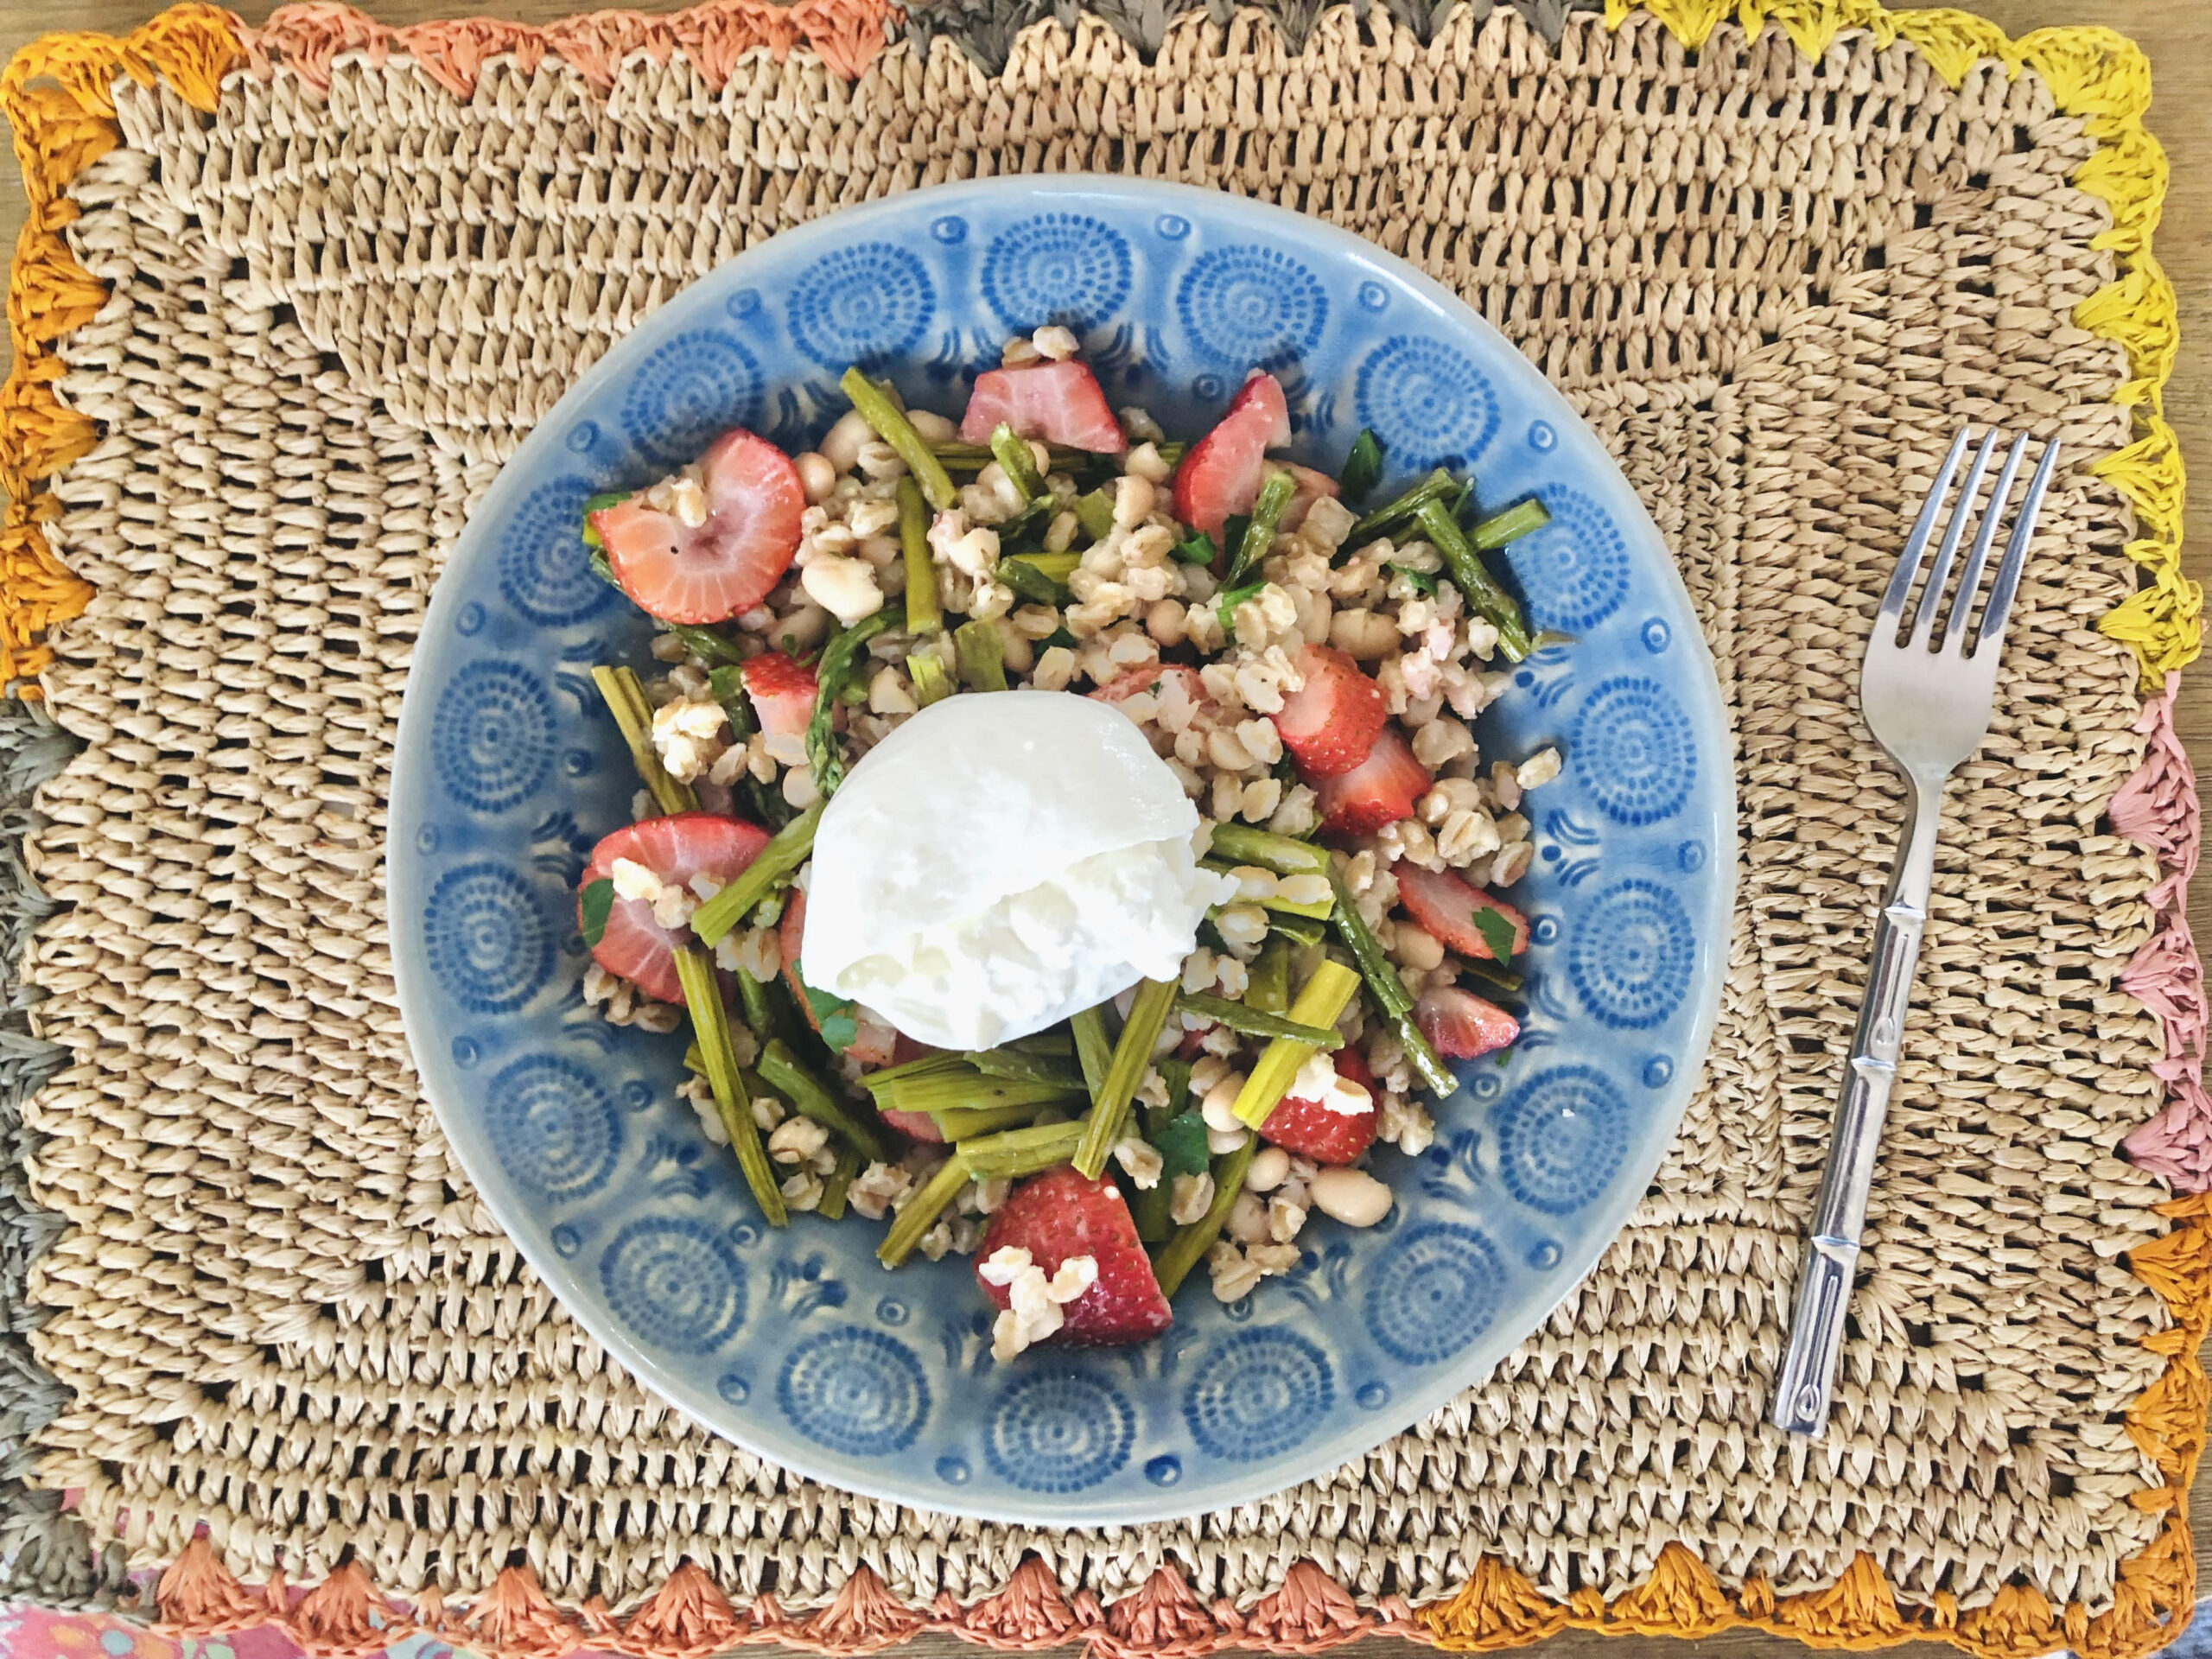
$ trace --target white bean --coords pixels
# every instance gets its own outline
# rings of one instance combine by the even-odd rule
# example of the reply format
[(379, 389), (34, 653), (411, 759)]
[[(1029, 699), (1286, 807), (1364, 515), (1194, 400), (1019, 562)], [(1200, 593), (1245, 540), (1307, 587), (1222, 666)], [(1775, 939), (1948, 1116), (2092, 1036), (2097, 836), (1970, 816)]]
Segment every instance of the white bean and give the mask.
[(1313, 1205), (1346, 1226), (1367, 1228), (1380, 1221), (1391, 1207), (1392, 1195), (1389, 1186), (1357, 1169), (1332, 1167), (1318, 1171), (1308, 1186)]

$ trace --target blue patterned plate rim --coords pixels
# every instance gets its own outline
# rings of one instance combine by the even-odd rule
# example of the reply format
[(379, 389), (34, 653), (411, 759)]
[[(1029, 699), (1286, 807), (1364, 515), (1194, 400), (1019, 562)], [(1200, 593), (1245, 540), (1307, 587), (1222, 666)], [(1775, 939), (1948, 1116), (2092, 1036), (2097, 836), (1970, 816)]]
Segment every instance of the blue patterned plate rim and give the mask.
[[(576, 1321), (648, 1387), (701, 1423), (805, 1478), (916, 1508), (1007, 1523), (1135, 1524), (1221, 1510), (1325, 1473), (1421, 1421), (1538, 1329), (1611, 1245), (1658, 1167), (1701, 1069), (1717, 1014), (1736, 880), (1734, 779), (1718, 681), (1679, 571), (1632, 490), (1572, 407), (1497, 331), (1442, 286), (1372, 244), (1314, 218), (1189, 185), (1060, 175), (949, 183), (849, 208), (784, 232), (718, 268), (663, 306), (585, 372), (518, 448), (463, 531), (429, 604), (399, 721), (387, 855), (397, 998), (426, 1095), (489, 1211)], [(711, 1179), (683, 1139), (689, 1110), (632, 1079), (620, 1103), (652, 1123), (667, 1183), (567, 1214), (511, 1174), (487, 1126), (487, 1096), (558, 1072), (602, 1107), (619, 1149), (613, 1096), (547, 1044), (578, 1039), (575, 961), (563, 966), (564, 1024), (546, 974), (463, 1031), (473, 942), (435, 936), (433, 899), (537, 887), (537, 933), (556, 924), (546, 869), (614, 823), (532, 830), (514, 803), (459, 800), (434, 761), (438, 709), (460, 681), (530, 679), (533, 665), (588, 664), (607, 630), (644, 632), (586, 601), (574, 619), (500, 611), (500, 541), (549, 473), (632, 485), (664, 471), (667, 445), (607, 431), (608, 410), (664, 347), (733, 327), (765, 359), (833, 356), (842, 321), (804, 293), (856, 247), (918, 274), (925, 325), (936, 293), (921, 261), (967, 242), (970, 222), (1020, 216), (991, 246), (1034, 225), (1057, 226), (1058, 254), (1032, 283), (1065, 279), (1070, 225), (1090, 248), (1076, 264), (1122, 255), (1115, 306), (1129, 298), (1128, 244), (1147, 237), (1146, 270), (1184, 269), (1172, 318), (1162, 294), (1104, 343), (1140, 341), (1127, 377), (1175, 436), (1224, 391), (1218, 375), (1182, 384), (1145, 378), (1179, 337), (1200, 363), (1248, 347), (1237, 334), (1284, 303), (1309, 344), (1345, 331), (1373, 340), (1402, 311), (1437, 337), (1392, 335), (1368, 356), (1375, 372), (1457, 363), (1486, 408), (1474, 471), (1485, 480), (1506, 406), (1527, 435), (1507, 466), (1517, 486), (1533, 474), (1564, 523), (1569, 589), (1541, 588), (1568, 614), (1594, 585), (1612, 584), (1601, 634), (1631, 666), (1585, 694), (1575, 683), (1582, 645), (1532, 658), (1514, 696), (1484, 717), (1485, 753), (1564, 734), (1563, 709), (1578, 698), (1597, 804), (1621, 830), (1599, 831), (1536, 796), (1543, 860), (1516, 892), (1536, 918), (1529, 1030), (1576, 1057), (1527, 1077), (1530, 1039), (1494, 1074), (1470, 1065), (1421, 1166), (1389, 1171), (1399, 1205), (1366, 1236), (1318, 1222), (1300, 1269), (1226, 1310), (1197, 1287), (1180, 1299), (1176, 1331), (1146, 1349), (1035, 1352), (955, 1389), (894, 1332), (938, 1293), (977, 1300), (959, 1259), (849, 1289), (836, 1271), (872, 1259), (874, 1227), (801, 1217), (773, 1268), (734, 1173)], [(1600, 911), (1643, 978), (1601, 983), (1616, 964), (1580, 960), (1552, 901)], [(1319, 386), (1298, 405), (1300, 458), (1333, 466), (1359, 424)], [(557, 666), (578, 775), (620, 747)], [(796, 410), (786, 389), (780, 418), (756, 422), (787, 444), (841, 410), (817, 394)], [(1487, 1297), (1471, 1336), (1421, 1324), (1422, 1313)], [(918, 323), (880, 366), (917, 395)], [(632, 1259), (653, 1306), (617, 1313), (616, 1274)], [(1670, 757), (1685, 774), (1658, 804), (1635, 792)], [(586, 1230), (613, 1236), (594, 1276), (572, 1259)], [(987, 263), (980, 279), (1003, 334), (1014, 305)], [(1366, 1338), (1329, 1310), (1364, 1286)], [(489, 1082), (470, 1070), (506, 1045), (520, 1055)], [(779, 1377), (746, 1357), (785, 1333)], [(994, 319), (974, 293), (975, 367)], [(790, 345), (777, 347), (771, 309), (788, 294)], [(1611, 1173), (1595, 1196), (1573, 1190), (1608, 1155)], [(1291, 345), (1281, 373), (1328, 366)], [(715, 1236), (690, 1217), (719, 1190)], [(1544, 1126), (1573, 1125), (1562, 1147), (1537, 1144)], [(1580, 884), (1641, 867), (1589, 899)], [(944, 1366), (968, 1363), (945, 1324)], [(1433, 407), (1397, 410), (1416, 435)], [(1083, 330), (1090, 356), (1112, 309)], [(1513, 1262), (1467, 1216), (1512, 1242)], [(1290, 298), (1255, 296), (1252, 270)], [(1331, 272), (1327, 289), (1283, 249)], [(1546, 568), (1513, 566), (1525, 588)], [(646, 1065), (672, 1082), (669, 1052)]]

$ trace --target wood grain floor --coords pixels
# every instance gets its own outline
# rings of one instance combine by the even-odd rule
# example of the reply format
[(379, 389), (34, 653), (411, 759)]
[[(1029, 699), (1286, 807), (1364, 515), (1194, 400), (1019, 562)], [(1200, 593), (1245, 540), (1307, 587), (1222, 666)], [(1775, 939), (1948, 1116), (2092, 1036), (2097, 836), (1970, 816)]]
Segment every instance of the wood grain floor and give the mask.
[[(1970, 6), (2016, 36), (2041, 27), (2098, 24), (2127, 33), (2145, 48), (2153, 66), (2155, 98), (2149, 124), (2171, 158), (2175, 177), (2155, 248), (2181, 299), (2182, 348), (2166, 402), (2186, 459), (2212, 480), (2212, 0), (1969, 0)], [(145, 19), (160, 0), (0, 0), (0, 54), (55, 27), (122, 33)], [(379, 19), (395, 24), (480, 12), (529, 22), (548, 22), (584, 8), (579, 0), (356, 0)], [(1795, 1645), (1755, 1633), (1736, 1633), (1695, 1643), (1626, 1641), (1569, 1632), (1545, 1646), (1558, 1659), (1586, 1651), (1616, 1656), (1645, 1647), (1737, 1658), (1781, 1655)], [(2212, 664), (2185, 678), (2179, 727), (2195, 757), (2212, 756)], [(2187, 518), (2188, 569), (2198, 581), (2212, 581), (2212, 486), (2192, 495)], [(2200, 1545), (2199, 1595), (2212, 1591), (2212, 1479), (2198, 1482), (2190, 1510)], [(21, 182), (12, 168), (0, 168), (0, 238), (11, 248), (24, 215)], [(2199, 938), (2212, 937), (2212, 878), (2200, 882), (2190, 909)], [(950, 1637), (918, 1641), (898, 1652), (919, 1658), (969, 1651)], [(1410, 1643), (1376, 1641), (1360, 1647), (1362, 1659), (1408, 1659), (1419, 1650)], [(1911, 1659), (1931, 1659), (1952, 1651), (1931, 1643), (1891, 1650)], [(233, 9), (256, 22), (270, 10), (266, 0), (246, 0)], [(0, 374), (5, 372), (7, 345), (0, 338)]]

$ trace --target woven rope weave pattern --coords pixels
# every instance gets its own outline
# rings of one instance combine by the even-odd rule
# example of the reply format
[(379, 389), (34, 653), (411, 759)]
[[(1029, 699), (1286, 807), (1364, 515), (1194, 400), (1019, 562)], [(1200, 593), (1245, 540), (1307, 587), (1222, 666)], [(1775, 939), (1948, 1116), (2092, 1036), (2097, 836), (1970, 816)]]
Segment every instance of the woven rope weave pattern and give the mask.
[[(2118, 980), (2155, 925), (2158, 864), (2096, 823), (2145, 755), (2131, 659), (2093, 626), (2114, 614), (2185, 654), (2174, 616), (2133, 600), (2123, 560), (2156, 527), (2113, 465), (2069, 480), (2029, 584), (1996, 737), (1959, 800), (1923, 979), (1927, 1047), (1898, 1110), (1843, 1431), (1797, 1470), (1757, 1420), (1895, 803), (1847, 695), (1885, 537), (1952, 421), (2025, 404), (2082, 452), (2126, 458), (2158, 378), (2082, 321), (2156, 214), (2105, 211), (2065, 183), (2107, 155), (2044, 79), (1963, 62), (1957, 92), (1910, 45), (1846, 35), (1816, 73), (1783, 35), (1717, 38), (1694, 67), (1653, 22), (1570, 23), (1556, 58), (1510, 13), (1423, 48), (1390, 25), (1331, 13), (1294, 62), (1260, 20), (1177, 22), (1150, 67), (1096, 24), (1026, 36), (997, 83), (950, 50), (892, 49), (851, 92), (808, 53), (735, 60), (719, 91), (688, 54), (607, 59), (480, 61), (467, 102), (413, 63), (253, 42), (267, 75), (117, 87), (121, 145), (78, 170), (72, 239), (94, 312), (56, 337), (76, 452), (56, 461), (51, 544), (99, 593), (59, 639), (48, 689), (91, 749), (43, 798), (56, 823), (33, 850), (67, 916), (44, 930), (32, 970), (73, 1065), (37, 1103), (42, 1190), (73, 1222), (39, 1287), (55, 1313), (40, 1351), (77, 1395), (47, 1466), (149, 1558), (174, 1555), (200, 1517), (238, 1568), (326, 1573), (346, 1543), (360, 1553), (300, 1614), (336, 1649), (365, 1643), (366, 1586), (479, 1588), (518, 1549), (556, 1594), (629, 1603), (691, 1556), (632, 1628), (640, 1651), (722, 1643), (730, 1594), (774, 1593), (757, 1634), (843, 1645), (931, 1617), (1027, 1641), (1096, 1624), (1138, 1646), (1344, 1637), (1415, 1600), (1467, 1586), (1425, 1629), (1491, 1643), (1572, 1621), (1686, 1631), (1737, 1618), (1865, 1641), (1923, 1624), (1985, 1651), (2062, 1633), (2088, 1652), (2140, 1651), (2186, 1592), (2187, 1539), (2173, 1516), (2202, 1432), (2202, 1244), (2193, 1211), (2169, 1233), (2152, 1185), (2107, 1149), (2164, 1097), (2164, 1033)], [(1582, 1293), (1487, 1384), (1361, 1465), (1206, 1524), (1061, 1537), (937, 1521), (787, 1481), (652, 1405), (561, 1319), (468, 1199), (410, 1084), (383, 955), (375, 840), (406, 649), (438, 556), (518, 435), (641, 310), (755, 236), (860, 195), (960, 170), (1094, 165), (1195, 175), (1321, 212), (1424, 264), (1518, 337), (1607, 437), (1681, 556), (1739, 717), (1748, 886), (1711, 1078), (1652, 1199)], [(164, 1608), (199, 1627), (267, 1616), (197, 1547), (164, 1586)], [(551, 1649), (569, 1627), (515, 1576), (471, 1609), (491, 1646)], [(531, 161), (515, 137), (575, 130), (537, 194), (480, 188)], [(531, 287), (524, 241), (568, 247), (566, 290)], [(1688, 142), (1672, 105), (1727, 141)]]

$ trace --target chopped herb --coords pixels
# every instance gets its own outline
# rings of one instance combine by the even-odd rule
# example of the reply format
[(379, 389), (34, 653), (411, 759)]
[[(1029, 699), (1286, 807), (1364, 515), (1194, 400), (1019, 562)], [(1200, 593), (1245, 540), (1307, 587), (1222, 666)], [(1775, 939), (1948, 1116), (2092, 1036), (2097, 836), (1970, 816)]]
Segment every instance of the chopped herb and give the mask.
[(1380, 480), (1383, 460), (1381, 444), (1372, 429), (1363, 428), (1354, 441), (1338, 479), (1344, 499), (1355, 503), (1363, 499)]
[(1226, 579), (1232, 584), (1261, 568), (1271, 547), (1280, 521), (1296, 493), (1296, 479), (1287, 469), (1272, 473), (1265, 480), (1240, 536), (1229, 544), (1233, 550)]
[(840, 998), (804, 983), (803, 976), (801, 981), (806, 1000), (826, 1045), (836, 1053), (842, 1054), (857, 1037), (857, 1021), (851, 999)]
[(1499, 911), (1485, 906), (1473, 912), (1472, 920), (1494, 960), (1500, 963), (1509, 962), (1512, 955), (1516, 931), (1513, 926)]
[(1074, 650), (1078, 646), (1080, 642), (1064, 626), (1056, 629), (1039, 643), (1042, 647), (1048, 648), (1057, 646)]
[(1433, 597), (1438, 590), (1438, 580), (1433, 574), (1419, 571), (1400, 564), (1392, 563), (1386, 567), (1395, 575), (1402, 577), (1421, 594)]
[(815, 705), (804, 734), (804, 744), (819, 794), (827, 798), (844, 780), (845, 765), (833, 729), (835, 703), (849, 684), (856, 684), (859, 667), (868, 660), (868, 643), (881, 633), (905, 622), (903, 607), (890, 606), (842, 631), (825, 645), (817, 671), (817, 684)]
[(1264, 582), (1254, 581), (1237, 587), (1224, 588), (1217, 598), (1217, 613), (1224, 632), (1233, 636), (1236, 632), (1235, 613), (1237, 607), (1257, 595), (1265, 585)]
[(1073, 506), (1079, 525), (1092, 541), (1101, 540), (1111, 531), (1114, 521), (1114, 505), (1112, 495), (1103, 486), (1078, 498)]
[[(587, 498), (581, 510), (582, 522), (581, 535), (585, 545), (595, 550), (603, 548), (603, 542), (595, 527), (590, 522), (591, 515), (620, 504), (630, 499), (631, 492), (602, 492)], [(611, 570), (607, 578), (612, 580)]]
[(612, 879), (601, 878), (587, 885), (582, 893), (580, 906), (582, 934), (587, 946), (595, 949), (601, 942), (615, 895)]
[(1171, 550), (1172, 556), (1179, 562), (1197, 565), (1211, 565), (1217, 553), (1210, 537), (1202, 533), (1196, 533), (1173, 546)]

